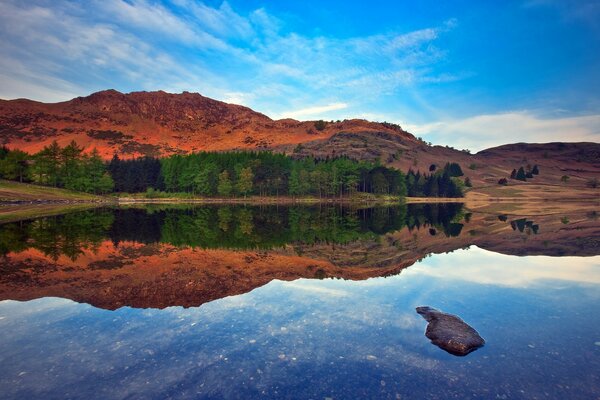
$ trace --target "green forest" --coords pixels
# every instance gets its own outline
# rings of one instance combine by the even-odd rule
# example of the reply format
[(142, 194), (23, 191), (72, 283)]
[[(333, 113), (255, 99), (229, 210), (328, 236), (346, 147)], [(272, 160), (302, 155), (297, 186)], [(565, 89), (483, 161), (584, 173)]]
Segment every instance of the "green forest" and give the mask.
[(406, 174), (396, 169), (384, 166), (379, 163), (359, 161), (344, 157), (318, 159), (310, 157), (299, 158), (268, 152), (235, 151), (223, 152), (203, 152), (186, 155), (175, 155), (163, 158), (144, 157), (124, 160), (115, 155), (110, 162), (104, 162), (95, 150), (88, 154), (74, 142), (63, 148), (55, 142), (32, 156), (19, 150), (0, 149), (0, 177), (5, 179), (27, 182), (97, 194), (118, 193), (145, 193), (147, 197), (160, 197), (170, 193), (184, 193), (205, 197), (288, 196), (328, 198), (333, 197), (350, 197), (358, 193), (368, 193), (393, 196), (454, 197), (462, 196), (463, 183), (458, 177), (464, 174), (457, 163), (447, 163), (445, 167), (429, 174), (410, 171)]

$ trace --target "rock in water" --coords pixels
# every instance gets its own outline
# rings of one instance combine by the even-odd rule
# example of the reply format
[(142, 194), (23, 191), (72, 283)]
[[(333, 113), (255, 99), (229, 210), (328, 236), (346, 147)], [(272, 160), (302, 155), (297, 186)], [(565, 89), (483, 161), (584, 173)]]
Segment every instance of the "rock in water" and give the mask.
[(445, 313), (430, 307), (424, 306), (416, 308), (417, 313), (423, 316), (428, 323), (425, 334), (434, 344), (454, 355), (464, 356), (485, 344), (484, 339), (479, 335), (477, 331), (455, 315)]

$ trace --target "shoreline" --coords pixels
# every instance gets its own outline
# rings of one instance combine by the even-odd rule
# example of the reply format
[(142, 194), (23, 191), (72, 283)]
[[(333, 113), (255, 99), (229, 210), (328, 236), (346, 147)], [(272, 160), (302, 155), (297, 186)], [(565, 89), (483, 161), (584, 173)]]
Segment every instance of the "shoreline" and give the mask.
[(0, 206), (19, 206), (42, 205), (69, 205), (86, 204), (109, 205), (148, 204), (251, 204), (255, 205), (258, 204), (397, 204), (401, 203), (405, 204), (414, 203), (464, 203), (468, 200), (464, 197), (458, 198), (434, 198), (418, 197), (390, 198), (386, 197), (380, 198), (307, 198), (271, 197), (227, 198), (177, 198), (179, 197), (150, 199), (146, 198), (117, 197), (113, 198), (90, 200), (49, 200), (45, 199), (33, 200), (0, 200)]

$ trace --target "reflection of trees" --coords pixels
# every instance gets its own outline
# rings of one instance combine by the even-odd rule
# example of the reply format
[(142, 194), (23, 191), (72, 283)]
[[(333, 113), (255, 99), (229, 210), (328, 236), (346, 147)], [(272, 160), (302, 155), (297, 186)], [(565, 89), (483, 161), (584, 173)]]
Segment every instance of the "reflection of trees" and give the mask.
[(338, 205), (298, 206), (287, 207), (277, 206), (249, 207), (240, 205), (166, 208), (152, 207), (148, 209), (130, 208), (100, 209), (0, 225), (0, 250), (2, 255), (12, 251), (20, 251), (33, 246), (56, 260), (62, 253), (75, 260), (85, 249), (93, 249), (104, 239), (111, 239), (115, 245), (122, 241), (135, 241), (143, 243), (167, 243), (177, 246), (186, 246), (210, 248), (251, 249), (267, 249), (281, 247), (288, 244), (303, 244), (308, 245), (319, 243), (343, 244), (374, 238), (385, 233), (399, 230), (405, 226), (412, 230), (422, 227), (435, 227), (449, 236), (458, 236), (461, 231), (461, 204), (455, 205), (402, 205), (391, 207), (377, 207), (360, 209)]
[(231, 221), (232, 217), (231, 207), (227, 206), (223, 206), (218, 209), (218, 213), (219, 227), (222, 231), (227, 232), (229, 229), (229, 225)]
[(111, 210), (91, 210), (75, 213), (41, 218), (29, 221), (21, 221), (0, 226), (0, 235), (3, 239), (0, 243), (2, 254), (6, 254), (10, 251), (21, 251), (27, 248), (34, 248), (55, 260), (61, 255), (65, 255), (74, 261), (86, 249), (96, 250), (101, 241), (107, 237), (107, 233), (113, 222), (114, 216)]
[(469, 218), (463, 213), (463, 207), (461, 203), (443, 203), (441, 204), (411, 204), (408, 206), (407, 219), (407, 225), (410, 230), (424, 228), (435, 227), (443, 231), (447, 237), (452, 237), (459, 236), (464, 225), (459, 221)]

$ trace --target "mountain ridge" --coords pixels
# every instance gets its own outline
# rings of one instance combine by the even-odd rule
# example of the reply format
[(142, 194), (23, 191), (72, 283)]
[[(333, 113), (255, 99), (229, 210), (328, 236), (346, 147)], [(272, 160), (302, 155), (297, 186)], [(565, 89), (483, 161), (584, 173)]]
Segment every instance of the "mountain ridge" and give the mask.
[[(457, 162), (476, 186), (496, 185), (499, 179), (509, 177), (513, 169), (535, 165), (539, 165), (543, 172), (534, 182), (545, 184), (563, 184), (567, 186), (584, 186), (589, 180), (600, 176), (600, 143), (568, 143), (558, 142), (542, 144), (514, 143), (489, 148), (474, 154), (447, 146), (431, 145), (394, 124), (354, 119), (333, 122), (319, 121), (298, 121), (291, 118), (276, 120), (247, 107), (218, 101), (197, 93), (185, 92), (175, 94), (162, 91), (122, 93), (113, 89), (108, 89), (66, 101), (55, 103), (44, 103), (26, 99), (0, 100), (0, 145), (35, 153), (55, 140), (63, 147), (73, 140), (88, 151), (95, 147), (103, 158), (109, 159), (116, 153), (123, 159), (146, 155), (165, 156), (203, 151), (250, 150), (269, 150), (297, 157), (310, 156), (323, 158), (343, 156), (374, 161), (406, 171), (410, 169), (430, 173), (447, 162)], [(564, 175), (570, 175), (568, 182), (560, 182)]]

